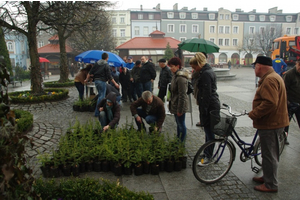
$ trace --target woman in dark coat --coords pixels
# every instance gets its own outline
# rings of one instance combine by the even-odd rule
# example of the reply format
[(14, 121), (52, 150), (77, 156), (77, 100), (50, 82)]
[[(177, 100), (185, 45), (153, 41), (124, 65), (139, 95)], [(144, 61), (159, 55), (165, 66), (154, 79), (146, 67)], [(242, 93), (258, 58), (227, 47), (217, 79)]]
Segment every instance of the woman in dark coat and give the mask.
[[(198, 73), (199, 77), (196, 84), (198, 92), (195, 96), (198, 104), (200, 108), (200, 126), (204, 127), (205, 135), (205, 142), (211, 141), (215, 138), (210, 126), (210, 112), (214, 110), (220, 110), (220, 106), (219, 97), (217, 93), (217, 87), (216, 76), (211, 66), (207, 63), (205, 55), (202, 53), (197, 53), (190, 61), (191, 67), (196, 71), (193, 73)], [(210, 151), (205, 153), (210, 154)], [(206, 155), (209, 156), (211, 155)]]

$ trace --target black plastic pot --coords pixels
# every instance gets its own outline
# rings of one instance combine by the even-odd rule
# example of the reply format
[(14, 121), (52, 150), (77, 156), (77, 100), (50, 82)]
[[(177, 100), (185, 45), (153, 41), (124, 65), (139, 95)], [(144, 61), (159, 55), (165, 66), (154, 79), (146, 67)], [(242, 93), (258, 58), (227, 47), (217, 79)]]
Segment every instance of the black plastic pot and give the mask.
[(86, 172), (86, 167), (85, 162), (81, 162), (83, 163), (80, 163), (79, 168), (80, 166), (80, 173), (82, 173)]
[(44, 165), (46, 166), (41, 166), (40, 168), (42, 172), (44, 178), (49, 178), (51, 173), (50, 170), (50, 166), (48, 165)]
[(123, 167), (124, 175), (131, 175), (132, 173), (132, 166), (126, 167), (125, 166)]
[(70, 176), (71, 174), (71, 166), (69, 165), (65, 165), (62, 167), (62, 171), (64, 175), (65, 176)]
[(164, 161), (160, 161), (158, 162), (159, 166), (159, 169), (160, 171), (164, 171), (165, 169), (165, 162)]
[(80, 106), (77, 105), (73, 105), (73, 110), (75, 111), (79, 111)]
[(159, 164), (153, 163), (151, 165), (151, 174), (154, 175), (158, 175), (160, 170), (159, 169)]
[(59, 177), (59, 168), (57, 167), (51, 167), (50, 170), (50, 177), (55, 178)]
[(138, 164), (134, 166), (134, 175), (139, 176), (143, 174), (143, 165), (142, 164)]
[(187, 156), (184, 156), (179, 159), (182, 161), (182, 169), (186, 169), (187, 165)]
[(101, 170), (101, 163), (102, 165), (101, 161), (94, 161), (93, 166), (93, 170), (96, 172), (100, 172)]
[(182, 161), (178, 160), (174, 162), (174, 171), (181, 171), (182, 167)]
[(174, 168), (174, 161), (170, 160), (166, 161), (165, 171), (169, 172), (173, 172)]
[(110, 163), (109, 162), (105, 160), (106, 161), (102, 161), (101, 163), (101, 167), (103, 172), (108, 172), (110, 169)]
[(71, 174), (76, 177), (79, 176), (80, 172), (80, 168), (79, 165), (75, 165), (71, 167)]
[(86, 162), (86, 171), (89, 172), (93, 171), (93, 164), (94, 166), (93, 161), (88, 161), (90, 162)]
[(122, 165), (118, 163), (117, 162), (114, 166), (114, 175), (117, 176), (121, 176), (123, 174), (122, 171)]
[(149, 174), (150, 172), (150, 163), (146, 162), (144, 162), (143, 165), (143, 173), (145, 174)]

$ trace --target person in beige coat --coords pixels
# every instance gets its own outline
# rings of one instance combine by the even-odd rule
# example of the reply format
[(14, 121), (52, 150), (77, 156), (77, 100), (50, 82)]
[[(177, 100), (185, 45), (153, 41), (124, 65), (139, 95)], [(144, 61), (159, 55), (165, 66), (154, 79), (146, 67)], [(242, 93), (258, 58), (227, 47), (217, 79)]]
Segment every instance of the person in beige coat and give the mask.
[(255, 67), (255, 75), (261, 78), (258, 83), (258, 87), (252, 104), (253, 110), (249, 112), (249, 116), (253, 121), (253, 127), (258, 129), (261, 144), (263, 177), (254, 177), (253, 181), (263, 184), (254, 187), (254, 189), (263, 192), (277, 192), (278, 188), (277, 171), (279, 159), (279, 134), (283, 132), (285, 127), (289, 125), (286, 90), (283, 79), (276, 73), (272, 67), (272, 60), (270, 57), (262, 56), (258, 56), (253, 64)]
[(187, 94), (188, 84), (188, 79), (189, 75), (188, 71), (184, 70), (181, 65), (181, 61), (178, 57), (173, 57), (168, 61), (168, 65), (172, 71), (173, 75), (171, 82), (170, 93), (171, 91), (171, 96), (169, 104), (169, 110), (173, 115), (174, 113), (175, 120), (177, 124), (177, 137), (183, 142), (185, 141), (186, 135), (185, 114), (188, 110), (188, 98)]
[(82, 101), (83, 100), (84, 90), (85, 79), (86, 79), (88, 74), (92, 67), (92, 65), (90, 64), (88, 65), (84, 68), (80, 70), (79, 71), (75, 76), (74, 81), (74, 83), (79, 93), (79, 97)]

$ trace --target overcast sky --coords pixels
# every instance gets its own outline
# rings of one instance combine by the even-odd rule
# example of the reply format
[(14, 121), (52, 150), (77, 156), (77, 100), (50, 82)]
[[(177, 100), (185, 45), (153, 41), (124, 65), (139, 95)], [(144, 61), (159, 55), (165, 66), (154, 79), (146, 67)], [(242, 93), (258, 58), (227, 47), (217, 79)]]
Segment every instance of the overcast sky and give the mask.
[(196, 10), (201, 10), (205, 7), (210, 11), (218, 11), (218, 9), (222, 7), (227, 10), (234, 11), (238, 8), (242, 9), (245, 13), (256, 9), (256, 13), (267, 13), (269, 8), (277, 7), (278, 10), (282, 10), (284, 14), (285, 13), (296, 13), (300, 12), (300, 4), (297, 0), (295, 1), (274, 0), (270, 1), (266, 0), (253, 0), (249, 1), (237, 0), (205, 0), (200, 1), (182, 0), (169, 1), (155, 0), (139, 0), (141, 1), (133, 0), (128, 0), (124, 1), (118, 1), (115, 8), (117, 10), (126, 10), (129, 8), (140, 8), (140, 5), (142, 5), (144, 9), (151, 9), (159, 3), (161, 8), (167, 10), (172, 10), (175, 3), (178, 3), (178, 10), (184, 7), (188, 7), (188, 11), (189, 10), (196, 7)]

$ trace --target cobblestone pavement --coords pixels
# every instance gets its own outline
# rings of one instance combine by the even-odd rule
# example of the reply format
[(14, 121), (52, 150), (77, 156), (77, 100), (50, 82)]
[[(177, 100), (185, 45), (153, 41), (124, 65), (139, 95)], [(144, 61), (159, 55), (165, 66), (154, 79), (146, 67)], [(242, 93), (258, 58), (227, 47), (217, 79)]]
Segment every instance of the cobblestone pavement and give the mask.
[[(91, 172), (79, 175), (82, 177), (93, 177), (97, 178), (102, 177), (114, 181), (118, 180), (125, 186), (131, 190), (140, 191), (147, 191), (154, 195), (155, 199), (181, 200), (198, 199), (298, 199), (300, 192), (297, 188), (299, 184), (299, 178), (295, 179), (293, 173), (299, 175), (299, 159), (294, 159), (299, 157), (300, 149), (298, 145), (300, 141), (299, 130), (296, 123), (292, 122), (290, 128), (289, 140), (291, 144), (286, 147), (282, 155), (279, 170), (279, 192), (275, 194), (265, 194), (252, 190), (255, 185), (250, 179), (256, 175), (251, 171), (250, 162), (242, 163), (239, 159), (239, 150), (237, 150), (237, 156), (229, 173), (221, 180), (215, 184), (207, 185), (200, 183), (194, 178), (192, 170), (192, 160), (199, 147), (204, 143), (204, 131), (195, 125), (199, 119), (198, 114), (198, 108), (193, 98), (192, 101), (192, 109), (193, 121), (188, 112), (186, 115), (187, 135), (186, 146), (188, 153), (188, 165), (187, 169), (177, 172), (169, 173), (163, 172), (156, 176), (151, 175), (115, 177), (112, 173), (101, 173)], [(67, 128), (74, 124), (77, 119), (83, 124), (90, 120), (97, 122), (97, 118), (93, 117), (94, 112), (74, 112), (72, 108), (73, 103), (78, 97), (78, 93), (75, 87), (69, 87), (69, 98), (65, 100), (57, 102), (48, 102), (36, 104), (25, 104), (27, 105), (15, 104), (11, 105), (11, 109), (22, 109), (31, 112), (34, 116), (34, 123), (33, 130), (28, 133), (29, 137), (32, 137), (35, 145), (32, 149), (27, 151), (27, 156), (31, 158), (30, 163), (33, 167), (34, 173), (36, 177), (42, 176), (36, 157), (39, 153), (46, 152), (56, 149), (60, 136), (66, 132)], [(253, 68), (241, 68), (239, 69), (232, 69), (231, 73), (237, 74), (236, 79), (232, 80), (218, 80), (218, 91), (221, 103), (226, 103), (232, 106), (238, 113), (245, 109), (251, 111), (251, 104), (255, 90)], [(244, 139), (251, 140), (255, 132), (252, 126), (251, 120), (246, 117), (241, 117), (238, 121), (236, 129), (240, 136)], [(167, 115), (163, 128), (163, 133), (175, 134), (176, 130), (176, 124), (172, 115)], [(130, 103), (123, 103), (122, 107), (120, 124), (132, 123), (132, 119), (129, 108)], [(9, 91), (24, 90), (29, 90), (29, 83), (24, 82), (23, 87), (9, 88)], [(58, 77), (53, 76), (48, 81), (58, 79)]]

